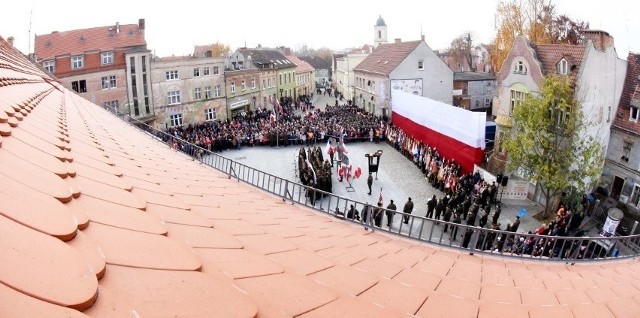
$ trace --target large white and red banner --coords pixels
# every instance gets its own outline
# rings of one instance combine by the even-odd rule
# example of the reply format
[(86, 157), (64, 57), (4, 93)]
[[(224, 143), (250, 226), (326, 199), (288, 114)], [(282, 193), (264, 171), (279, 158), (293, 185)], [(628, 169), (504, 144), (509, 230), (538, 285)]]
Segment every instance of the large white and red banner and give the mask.
[(485, 112), (473, 112), (424, 97), (392, 89), (391, 93), (392, 99), (392, 121), (395, 126), (400, 128), (409, 136), (437, 148), (438, 153), (448, 159), (452, 158), (461, 166), (464, 173), (472, 172), (475, 164), (481, 163), (484, 157), (486, 116)]

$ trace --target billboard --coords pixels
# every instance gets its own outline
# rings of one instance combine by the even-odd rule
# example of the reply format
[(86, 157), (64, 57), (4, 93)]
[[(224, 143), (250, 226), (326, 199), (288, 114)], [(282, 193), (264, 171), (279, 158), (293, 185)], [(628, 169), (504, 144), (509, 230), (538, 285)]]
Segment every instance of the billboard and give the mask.
[(423, 81), (421, 77), (417, 79), (394, 79), (390, 81), (392, 90), (399, 90), (416, 95), (421, 96), (423, 95)]

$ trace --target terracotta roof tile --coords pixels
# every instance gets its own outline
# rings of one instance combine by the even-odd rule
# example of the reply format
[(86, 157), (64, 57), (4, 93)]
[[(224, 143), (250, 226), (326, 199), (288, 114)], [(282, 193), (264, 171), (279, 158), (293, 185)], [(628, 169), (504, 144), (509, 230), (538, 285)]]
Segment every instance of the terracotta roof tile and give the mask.
[(195, 248), (196, 252), (202, 259), (204, 263), (203, 269), (206, 273), (208, 267), (210, 266), (223, 272), (230, 277), (235, 279), (239, 279), (269, 275), (279, 274), (284, 272), (284, 267), (266, 258), (262, 255), (258, 253), (241, 249), (223, 249), (201, 248)]
[(92, 223), (84, 232), (100, 246), (106, 257), (107, 264), (118, 265), (130, 267), (141, 268), (175, 270), (187, 271), (198, 270), (202, 265), (201, 260), (197, 257), (186, 243), (173, 240), (161, 235), (144, 233), (130, 230), (122, 229), (96, 223)]
[(300, 316), (302, 318), (342, 317), (383, 318), (406, 317), (406, 315), (402, 314), (382, 308), (381, 307), (360, 301), (352, 297), (342, 297), (328, 304)]
[(4, 317), (32, 317), (36, 316), (43, 317), (50, 317), (87, 318), (90, 317), (76, 310), (61, 306), (37, 299), (19, 291), (17, 291), (3, 284), (0, 284), (0, 299), (3, 299), (0, 303), (0, 311)]
[(313, 66), (310, 65), (310, 64), (294, 55), (286, 55), (286, 58), (290, 60), (292, 62), (297, 66), (296, 71), (296, 73), (302, 73), (311, 72), (315, 70)]
[(367, 57), (354, 68), (354, 71), (360, 71), (384, 75), (388, 75), (423, 41), (409, 41), (407, 42), (380, 44)]
[(530, 44), (535, 49), (538, 60), (541, 62), (543, 75), (547, 75), (556, 74), (556, 65), (563, 57), (569, 62), (570, 74), (570, 79), (572, 84), (574, 85), (580, 70), (586, 48), (586, 46), (582, 45), (554, 44)]
[[(62, 203), (50, 196), (30, 189), (10, 179), (5, 179), (0, 177), (0, 200), (2, 204), (0, 211), (0, 215), (38, 231), (57, 238), (64, 241), (68, 241), (74, 238), (77, 232), (78, 225), (71, 210), (67, 209)], [(42, 209), (44, 205), (48, 209)]]
[(257, 310), (256, 306), (247, 296), (232, 286), (210, 276), (199, 272), (187, 271), (152, 270), (119, 266), (108, 266), (106, 276), (100, 282), (107, 288), (130, 302), (134, 306), (129, 309), (130, 315), (144, 317), (164, 317), (173, 316), (196, 317), (205, 317), (210, 316), (214, 313), (221, 317), (255, 317)]
[(266, 316), (297, 316), (305, 313), (320, 307), (335, 300), (337, 297), (330, 289), (323, 287), (302, 276), (287, 274), (277, 274), (236, 280), (236, 284), (258, 303), (258, 310)]
[(478, 316), (478, 303), (470, 300), (439, 293), (437, 293), (428, 297), (428, 298), (416, 314), (416, 316), (423, 317), (443, 317), (470, 318)]
[(98, 295), (96, 274), (90, 264), (79, 254), (73, 249), (56, 238), (37, 232), (4, 217), (0, 217), (0, 230), (3, 234), (0, 238), (0, 263), (2, 267), (0, 280), (3, 284), (32, 297), (55, 304), (81, 310), (88, 308), (94, 303)]
[(116, 32), (115, 25), (59, 32), (35, 36), (35, 46), (34, 51), (38, 58), (44, 60), (51, 59), (57, 56), (67, 54), (75, 55), (90, 51), (109, 51), (115, 48), (125, 48), (129, 47), (142, 46), (146, 47), (146, 42), (144, 36), (144, 31), (139, 28), (138, 24), (124, 24), (119, 26), (120, 32)]
[(394, 311), (411, 315), (415, 314), (425, 302), (430, 293), (424, 290), (417, 289), (391, 280), (381, 280), (379, 283), (358, 296), (358, 298), (364, 301), (368, 301), (374, 304)]
[(627, 59), (627, 71), (622, 91), (613, 124), (615, 126), (636, 135), (640, 135), (640, 122), (630, 120), (630, 107), (633, 106), (640, 108), (640, 54), (630, 52)]

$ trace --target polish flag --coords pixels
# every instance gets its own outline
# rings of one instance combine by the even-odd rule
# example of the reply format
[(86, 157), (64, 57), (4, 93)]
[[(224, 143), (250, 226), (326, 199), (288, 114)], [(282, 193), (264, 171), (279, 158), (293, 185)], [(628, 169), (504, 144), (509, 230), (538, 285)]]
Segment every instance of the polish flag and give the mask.
[(436, 148), (441, 156), (453, 159), (460, 164), (464, 173), (473, 171), (474, 164), (479, 164), (484, 160), (486, 117), (485, 113), (472, 112), (431, 99), (392, 89), (391, 93), (392, 109), (392, 120), (394, 125), (402, 130), (407, 135)]

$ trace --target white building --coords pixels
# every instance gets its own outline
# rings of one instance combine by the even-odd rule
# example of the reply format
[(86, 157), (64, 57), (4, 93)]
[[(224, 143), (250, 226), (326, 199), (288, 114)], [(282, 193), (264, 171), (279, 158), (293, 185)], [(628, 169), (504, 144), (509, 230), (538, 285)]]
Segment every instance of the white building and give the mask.
[(404, 42), (397, 38), (394, 43), (381, 44), (354, 69), (355, 79), (355, 103), (369, 112), (385, 116), (391, 115), (391, 89), (398, 89), (452, 105), (453, 79), (453, 72), (423, 40)]
[(517, 38), (512, 49), (503, 63), (501, 71), (497, 74), (498, 88), (497, 100), (494, 104), (493, 113), (497, 115), (496, 121), (497, 129), (496, 151), (492, 163), (498, 171), (503, 170), (507, 158), (501, 146), (501, 141), (512, 126), (512, 111), (527, 95), (539, 93), (542, 81), (545, 76), (554, 74), (569, 77), (571, 84), (575, 89), (575, 96), (589, 124), (584, 138), (594, 138), (602, 147), (604, 153), (606, 153), (609, 141), (610, 130), (623, 85), (627, 66), (626, 62), (618, 57), (614, 47), (613, 38), (605, 31), (585, 31), (586, 45), (575, 45), (553, 44), (538, 45), (532, 44), (522, 37)]
[(202, 57), (180, 56), (178, 57), (155, 58), (151, 65), (151, 78), (157, 127), (161, 129), (174, 126), (180, 126), (186, 124), (226, 118), (226, 102), (224, 74), (225, 66), (225, 58), (217, 57)]

